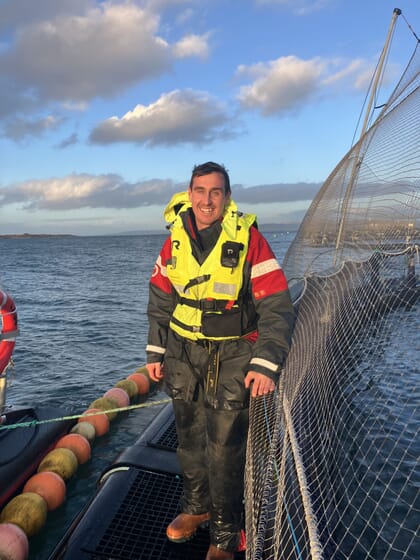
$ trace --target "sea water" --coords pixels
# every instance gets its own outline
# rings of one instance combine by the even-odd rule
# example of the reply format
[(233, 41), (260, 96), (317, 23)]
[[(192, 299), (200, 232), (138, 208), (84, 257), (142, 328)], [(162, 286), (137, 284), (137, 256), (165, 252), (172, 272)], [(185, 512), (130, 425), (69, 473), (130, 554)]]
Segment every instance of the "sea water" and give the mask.
[[(145, 350), (148, 326), (146, 313), (149, 279), (156, 259), (166, 235), (136, 235), (138, 236), (0, 238), (0, 287), (11, 295), (18, 310), (19, 332), (13, 356), (14, 365), (7, 393), (7, 405), (56, 406), (63, 410), (63, 414), (81, 414), (94, 400), (145, 363)], [(115, 459), (124, 448), (133, 444), (163, 406), (160, 402), (167, 398), (163, 392), (154, 392), (145, 403), (151, 406), (120, 414), (112, 423), (109, 433), (93, 442), (91, 460), (78, 468), (76, 474), (67, 484), (66, 502), (47, 517), (47, 522), (39, 534), (30, 539), (30, 560), (46, 560), (73, 520), (93, 495), (100, 475)], [(270, 232), (266, 235), (280, 263), (295, 234)]]
[[(147, 333), (146, 311), (149, 279), (165, 235), (138, 235), (138, 236), (22, 238), (0, 238), (0, 287), (13, 297), (18, 310), (19, 332), (13, 356), (15, 364), (7, 391), (7, 405), (57, 406), (66, 414), (80, 414), (97, 398), (119, 381), (144, 364)], [(112, 422), (110, 432), (92, 442), (92, 459), (79, 467), (75, 475), (67, 484), (67, 500), (53, 513), (49, 514), (45, 525), (39, 534), (30, 539), (30, 560), (46, 560), (77, 515), (93, 496), (101, 473), (118, 457), (122, 450), (134, 443), (164, 405), (159, 403), (167, 398), (163, 392), (154, 391), (146, 401), (147, 407), (122, 413)], [(388, 376), (390, 370), (403, 371), (406, 381), (401, 387), (404, 399), (409, 401), (414, 409), (418, 406), (418, 393), (415, 382), (418, 372), (416, 337), (420, 326), (420, 316), (413, 308), (410, 330), (405, 338), (391, 341), (384, 355), (387, 363), (380, 364), (372, 375)], [(295, 233), (265, 233), (279, 261), (283, 259)], [(396, 412), (390, 399), (390, 408), (384, 419), (384, 429), (391, 428)], [(414, 443), (400, 439), (401, 451)], [(372, 433), (371, 438), (384, 438), (382, 433)]]

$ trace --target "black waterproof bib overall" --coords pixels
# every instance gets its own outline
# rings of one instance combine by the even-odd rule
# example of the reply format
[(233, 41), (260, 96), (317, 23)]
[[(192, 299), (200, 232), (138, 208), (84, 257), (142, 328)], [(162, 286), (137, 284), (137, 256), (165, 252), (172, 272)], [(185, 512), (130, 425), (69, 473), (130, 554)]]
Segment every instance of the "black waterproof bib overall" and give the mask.
[(177, 452), (184, 478), (184, 491), (181, 502), (181, 509), (184, 513), (201, 514), (208, 511), (211, 515), (210, 528), (211, 543), (227, 550), (235, 550), (238, 544), (240, 531), (243, 527), (243, 484), (248, 425), (249, 391), (244, 388), (245, 369), (251, 357), (251, 343), (243, 339), (228, 340), (219, 342), (205, 341), (191, 342), (170, 331), (164, 363), (166, 390), (173, 399), (173, 403), (179, 444)]

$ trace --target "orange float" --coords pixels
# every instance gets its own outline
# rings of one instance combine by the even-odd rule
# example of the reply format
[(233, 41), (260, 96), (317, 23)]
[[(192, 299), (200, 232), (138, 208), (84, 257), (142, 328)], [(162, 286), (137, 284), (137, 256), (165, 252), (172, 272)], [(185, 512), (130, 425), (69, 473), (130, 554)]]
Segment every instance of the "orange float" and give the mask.
[(63, 479), (57, 473), (50, 471), (44, 471), (36, 474), (29, 478), (25, 485), (24, 485), (22, 493), (31, 492), (35, 493), (41, 496), (47, 502), (48, 511), (56, 510), (65, 500), (66, 494), (66, 485)]
[(137, 372), (128, 376), (127, 379), (130, 380), (134, 381), (136, 383), (137, 389), (139, 395), (143, 395), (148, 393), (150, 389), (150, 382), (149, 378), (143, 373)]
[(91, 447), (89, 441), (83, 435), (72, 433), (61, 437), (56, 443), (55, 448), (66, 448), (71, 450), (76, 456), (79, 464), (83, 464), (87, 462), (90, 458), (91, 454)]
[(110, 398), (116, 402), (118, 408), (128, 407), (130, 403), (130, 398), (127, 392), (121, 388), (113, 387), (104, 393), (104, 397)]
[(4, 371), (10, 360), (15, 344), (15, 338), (18, 333), (18, 327), (16, 307), (12, 298), (6, 293), (0, 290), (0, 317), (1, 321), (0, 342), (0, 374)]
[(90, 408), (84, 412), (82, 417), (77, 422), (89, 422), (94, 426), (95, 430), (96, 436), (101, 436), (108, 432), (110, 427), (109, 420), (106, 414), (100, 410), (96, 408)]

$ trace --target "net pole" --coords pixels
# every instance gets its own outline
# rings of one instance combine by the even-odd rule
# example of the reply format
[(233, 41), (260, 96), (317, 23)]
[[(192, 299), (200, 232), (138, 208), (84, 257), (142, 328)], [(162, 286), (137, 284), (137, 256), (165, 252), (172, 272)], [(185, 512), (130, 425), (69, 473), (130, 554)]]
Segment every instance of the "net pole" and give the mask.
[(336, 243), (334, 261), (334, 267), (337, 263), (337, 260), (341, 245), (344, 228), (350, 199), (356, 179), (361, 163), (360, 156), (364, 135), (365, 135), (371, 111), (376, 95), (379, 81), (382, 75), (385, 61), (387, 57), (390, 43), (398, 16), (401, 14), (401, 10), (395, 7), (385, 42), (376, 71), (364, 120), (359, 141), (357, 145), (350, 177), (343, 201), (341, 216)]

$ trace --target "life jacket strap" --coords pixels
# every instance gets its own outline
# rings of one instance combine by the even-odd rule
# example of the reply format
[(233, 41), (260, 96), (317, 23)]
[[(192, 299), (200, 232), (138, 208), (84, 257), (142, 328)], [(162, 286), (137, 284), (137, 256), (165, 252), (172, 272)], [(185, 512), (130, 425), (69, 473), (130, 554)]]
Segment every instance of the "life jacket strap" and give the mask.
[(179, 303), (207, 312), (215, 311), (214, 312), (220, 311), (220, 312), (231, 309), (236, 302), (233, 300), (220, 300), (212, 298), (208, 299), (194, 300), (182, 297), (178, 298)]
[(171, 322), (185, 330), (189, 331), (193, 333), (198, 333), (202, 331), (201, 327), (197, 326), (193, 326), (187, 325), (176, 318), (172, 316), (171, 321)]
[(208, 281), (212, 275), (208, 274), (204, 274), (204, 275), (199, 276), (190, 280), (189, 281), (184, 288), (184, 294), (188, 289), (192, 287)]

